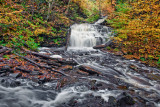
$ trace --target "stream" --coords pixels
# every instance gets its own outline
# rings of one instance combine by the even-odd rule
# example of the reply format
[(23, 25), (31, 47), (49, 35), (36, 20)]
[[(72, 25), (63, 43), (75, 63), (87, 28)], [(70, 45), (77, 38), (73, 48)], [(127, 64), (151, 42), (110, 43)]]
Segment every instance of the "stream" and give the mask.
[[(93, 49), (94, 46), (103, 44), (110, 41), (110, 37), (112, 36), (111, 28), (105, 26), (99, 25), (103, 19), (94, 24), (86, 24), (88, 23), (80, 24), (75, 24), (71, 26), (70, 42), (66, 52), (64, 51), (64, 47), (60, 48), (40, 48), (40, 53), (49, 53), (53, 54), (52, 58), (53, 57), (70, 59), (75, 61), (79, 64), (71, 67), (73, 69), (66, 73), (72, 77), (61, 77), (64, 79), (57, 80), (61, 82), (61, 87), (56, 88), (59, 84), (56, 79), (50, 82), (47, 82), (43, 84), (39, 84), (30, 80), (26, 79), (15, 79), (4, 77), (0, 77), (0, 107), (160, 107), (160, 70), (156, 68), (147, 66), (135, 60), (128, 60), (116, 55), (96, 49)], [(92, 74), (88, 74), (84, 72), (79, 73), (79, 69), (85, 66), (93, 69), (98, 73)], [(8, 85), (8, 81), (12, 82), (14, 86)], [(16, 82), (21, 84), (18, 86), (14, 85)]]

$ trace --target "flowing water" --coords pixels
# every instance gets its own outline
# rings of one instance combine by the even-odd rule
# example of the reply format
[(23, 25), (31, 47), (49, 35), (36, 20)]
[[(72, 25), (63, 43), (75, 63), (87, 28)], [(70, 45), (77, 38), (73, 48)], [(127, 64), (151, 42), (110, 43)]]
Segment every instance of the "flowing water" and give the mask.
[[(44, 83), (43, 85), (26, 79), (17, 79), (17, 80), (10, 78), (5, 79), (1, 78), (0, 93), (0, 107), (160, 107), (160, 70), (156, 68), (146, 66), (138, 61), (132, 60), (127, 60), (119, 56), (116, 56), (110, 53), (100, 51), (92, 48), (93, 46), (103, 44), (108, 41), (111, 36), (111, 28), (99, 25), (100, 21), (95, 24), (76, 24), (71, 26), (70, 44), (67, 51), (59, 53), (59, 55), (64, 58), (71, 58), (75, 60), (79, 65), (75, 66), (73, 70), (71, 70), (69, 74), (73, 76), (72, 78), (68, 77), (66, 84), (61, 88), (57, 89), (57, 80), (50, 82)], [(99, 72), (100, 72), (100, 76), (94, 75), (88, 75), (88, 76), (75, 73), (80, 65), (84, 65), (90, 67)], [(52, 53), (53, 49), (41, 48), (41, 53), (46, 52)], [(20, 86), (15, 86), (14, 83), (18, 81), (22, 82)], [(7, 86), (8, 82), (13, 82), (13, 86)], [(133, 97), (134, 101), (131, 101)], [(134, 105), (133, 102), (137, 102)]]

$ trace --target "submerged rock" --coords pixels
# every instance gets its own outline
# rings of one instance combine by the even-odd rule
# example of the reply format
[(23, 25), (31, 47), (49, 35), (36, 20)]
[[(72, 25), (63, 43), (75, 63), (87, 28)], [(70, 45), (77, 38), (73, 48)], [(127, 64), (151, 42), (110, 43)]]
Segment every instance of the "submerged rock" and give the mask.
[(134, 105), (135, 103), (135, 101), (130, 95), (125, 92), (122, 93), (122, 94), (117, 97), (117, 106), (124, 107), (128, 105)]

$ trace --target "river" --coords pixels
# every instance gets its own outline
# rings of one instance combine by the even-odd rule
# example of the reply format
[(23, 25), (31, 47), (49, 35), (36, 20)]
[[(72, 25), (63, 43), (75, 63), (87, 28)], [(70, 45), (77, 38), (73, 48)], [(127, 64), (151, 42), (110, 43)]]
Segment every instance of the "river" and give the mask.
[[(156, 68), (147, 66), (135, 60), (127, 60), (119, 56), (107, 52), (103, 52), (97, 49), (93, 49), (93, 46), (102, 44), (110, 41), (110, 37), (112, 36), (111, 28), (104, 26), (98, 24), (102, 21), (99, 20), (96, 24), (75, 24), (71, 26), (71, 32), (69, 45), (66, 51), (62, 50), (65, 48), (41, 48), (40, 51), (42, 53), (46, 52), (51, 53), (55, 50), (59, 52), (57, 55), (53, 55), (60, 58), (67, 58), (75, 61), (79, 64), (75, 66), (74, 65), (72, 70), (67, 74), (72, 76), (59, 80), (62, 83), (64, 80), (64, 84), (61, 84), (61, 87), (57, 87), (59, 83), (56, 79), (50, 82), (47, 82), (43, 84), (39, 84), (30, 80), (24, 79), (18, 79), (16, 80), (8, 77), (6, 82), (1, 76), (0, 81), (1, 81), (0, 90), (0, 107), (160, 107), (160, 70)], [(79, 73), (79, 68), (85, 66), (89, 67), (93, 69), (98, 73), (94, 75), (81, 72), (83, 74)], [(8, 86), (7, 83), (8, 81), (13, 82), (19, 82), (22, 84), (19, 86)]]

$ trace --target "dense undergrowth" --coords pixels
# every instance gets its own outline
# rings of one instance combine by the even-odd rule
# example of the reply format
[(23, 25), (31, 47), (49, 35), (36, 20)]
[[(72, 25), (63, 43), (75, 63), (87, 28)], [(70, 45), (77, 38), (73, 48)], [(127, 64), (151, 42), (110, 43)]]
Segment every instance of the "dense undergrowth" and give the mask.
[(141, 0), (137, 1), (128, 2), (120, 2), (122, 1), (117, 2), (116, 9), (115, 13), (110, 14), (109, 19), (107, 20), (110, 24), (115, 30), (116, 35), (118, 36), (113, 38), (115, 39), (118, 44), (118, 48), (124, 53), (126, 58), (135, 58), (140, 60), (143, 62), (153, 66), (159, 66), (160, 68), (160, 7), (159, 3), (160, 4), (159, 0)]
[[(51, 6), (49, 1), (47, 0), (0, 0), (0, 45), (10, 47), (15, 49), (15, 51), (19, 51), (21, 47), (22, 48), (27, 48), (33, 50), (37, 50), (37, 49), (41, 42), (46, 42), (48, 38), (53, 40), (49, 43), (53, 43), (52, 42), (58, 46), (62, 42), (61, 37), (65, 37), (68, 30), (69, 26), (77, 21), (78, 23), (83, 22), (84, 18), (83, 19), (83, 14), (80, 14), (80, 10), (78, 5), (77, 4), (72, 2), (68, 5), (68, 0), (63, 1), (59, 0), (52, 1), (52, 6)], [(66, 12), (66, 11), (68, 7), (68, 12)], [(39, 35), (43, 35), (44, 36), (39, 36)]]
[[(108, 0), (104, 0), (103, 2), (98, 1), (80, 0), (63, 0), (65, 1), (57, 0), (0, 0), (0, 45), (6, 46), (9, 47), (14, 48), (15, 52), (20, 50), (20, 48), (25, 48), (23, 47), (33, 50), (37, 50), (38, 46), (44, 44), (46, 45), (44, 46), (49, 46), (45, 44), (55, 44), (57, 46), (61, 45), (60, 44), (66, 42), (60, 37), (65, 37), (67, 33), (69, 26), (75, 23), (87, 22), (91, 23), (95, 22), (99, 18), (101, 14), (105, 15), (106, 14), (106, 10), (111, 11), (112, 9), (108, 9), (103, 8), (107, 5), (110, 6)], [(54, 45), (49, 45), (52, 46)]]

